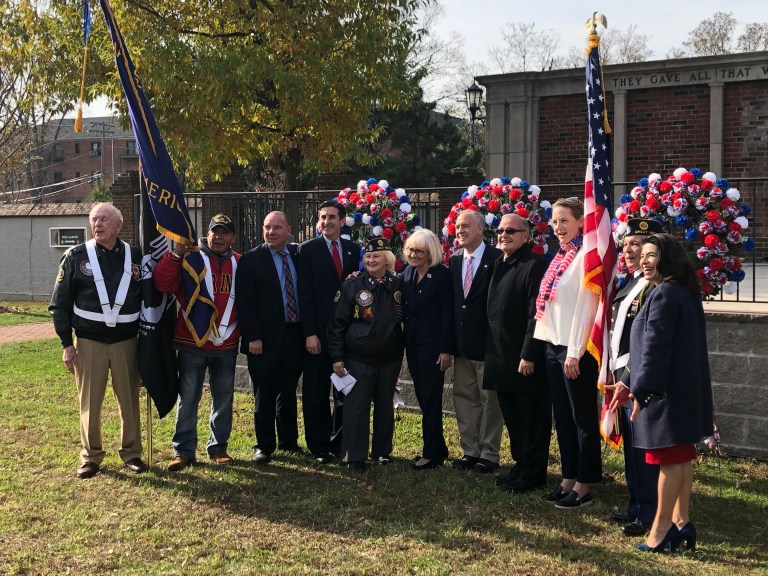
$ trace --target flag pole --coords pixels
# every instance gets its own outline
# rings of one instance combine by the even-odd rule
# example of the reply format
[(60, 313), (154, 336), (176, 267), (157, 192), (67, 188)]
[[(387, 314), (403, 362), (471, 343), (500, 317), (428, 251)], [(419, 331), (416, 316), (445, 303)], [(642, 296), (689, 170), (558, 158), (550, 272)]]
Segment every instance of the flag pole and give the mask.
[(146, 402), (147, 418), (146, 416), (147, 425), (146, 429), (147, 433), (147, 462), (149, 467), (152, 467), (153, 463), (153, 431), (152, 408), (152, 400), (148, 392), (146, 395)]
[[(153, 428), (152, 405), (152, 400), (148, 390), (145, 385), (145, 390), (147, 391), (146, 402), (146, 419), (147, 425), (146, 429), (147, 439), (147, 463), (150, 468), (153, 464)], [(142, 164), (140, 159), (139, 162), (139, 187), (140, 199), (143, 195), (144, 193), (141, 173), (142, 175)], [(144, 209), (143, 202), (140, 200), (139, 207), (140, 214)]]

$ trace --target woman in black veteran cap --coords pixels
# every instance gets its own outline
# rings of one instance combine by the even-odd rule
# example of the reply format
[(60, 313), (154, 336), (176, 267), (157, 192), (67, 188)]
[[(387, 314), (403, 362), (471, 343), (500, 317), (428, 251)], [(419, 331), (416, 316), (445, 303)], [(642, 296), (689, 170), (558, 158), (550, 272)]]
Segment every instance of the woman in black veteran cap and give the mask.
[(346, 280), (335, 297), (335, 310), (328, 329), (328, 347), (335, 374), (341, 377), (348, 371), (357, 381), (353, 388), (345, 397), (344, 403), (342, 452), (344, 461), (356, 472), (363, 472), (368, 454), (371, 400), (374, 404), (373, 433), (371, 454), (374, 461), (384, 465), (390, 462), (394, 427), (393, 397), (402, 362), (403, 346), (401, 299), (401, 280), (393, 273), (395, 258), (386, 239), (374, 238), (366, 244), (363, 258), (364, 272), (357, 277)]

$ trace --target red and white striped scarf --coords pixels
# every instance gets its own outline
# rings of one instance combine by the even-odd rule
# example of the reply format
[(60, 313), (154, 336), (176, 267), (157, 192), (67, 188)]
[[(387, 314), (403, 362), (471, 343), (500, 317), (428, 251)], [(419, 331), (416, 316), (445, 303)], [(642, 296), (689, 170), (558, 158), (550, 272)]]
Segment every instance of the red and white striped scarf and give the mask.
[(550, 264), (546, 273), (541, 282), (540, 289), (536, 302), (536, 313), (535, 320), (543, 319), (545, 307), (545, 302), (552, 300), (555, 296), (557, 285), (562, 275), (575, 258), (583, 243), (583, 236), (579, 233), (569, 242), (561, 246)]

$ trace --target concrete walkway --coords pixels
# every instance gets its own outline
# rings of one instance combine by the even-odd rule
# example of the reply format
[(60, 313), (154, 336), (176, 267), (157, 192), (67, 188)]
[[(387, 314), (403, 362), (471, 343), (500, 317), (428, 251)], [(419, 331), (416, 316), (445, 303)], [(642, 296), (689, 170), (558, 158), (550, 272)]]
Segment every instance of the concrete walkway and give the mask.
[(22, 341), (57, 338), (52, 321), (47, 322), (15, 325), (11, 326), (0, 327), (0, 344)]

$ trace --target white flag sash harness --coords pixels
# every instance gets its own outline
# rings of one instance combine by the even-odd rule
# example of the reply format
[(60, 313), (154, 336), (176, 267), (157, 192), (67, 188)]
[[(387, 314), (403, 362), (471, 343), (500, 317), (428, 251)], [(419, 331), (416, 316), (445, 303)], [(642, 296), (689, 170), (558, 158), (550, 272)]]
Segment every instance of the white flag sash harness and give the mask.
[(610, 368), (613, 372), (626, 366), (629, 362), (630, 354), (626, 353), (616, 358), (614, 357), (619, 348), (627, 314), (629, 308), (648, 282), (645, 278), (641, 277), (622, 301), (619, 307), (616, 322), (613, 328), (613, 333), (611, 337), (611, 351)]
[[(237, 319), (230, 324), (235, 300), (235, 278), (237, 267), (237, 260), (233, 254), (230, 259), (232, 268), (232, 279), (227, 304), (218, 327), (218, 337), (211, 333), (208, 340), (215, 346), (222, 346), (231, 335), (237, 326)], [(210, 295), (215, 298), (214, 288), (209, 256), (201, 250), (200, 253), (208, 272), (205, 276), (204, 281)], [(186, 319), (186, 315), (182, 308), (182, 312)]]
[(81, 309), (75, 305), (72, 309), (76, 315), (89, 320), (102, 322), (109, 327), (114, 327), (119, 323), (130, 323), (139, 319), (140, 312), (120, 315), (120, 311), (126, 300), (132, 276), (131, 248), (126, 242), (122, 241), (124, 249), (124, 262), (122, 274), (115, 298), (114, 306), (110, 305), (108, 294), (96, 252), (96, 242), (94, 238), (85, 243), (89, 263), (93, 276), (102, 311), (102, 313), (93, 312)]

